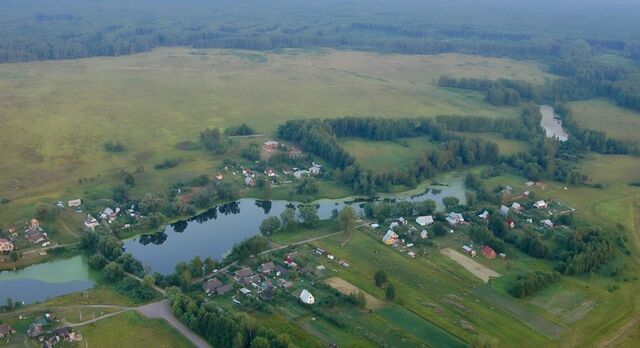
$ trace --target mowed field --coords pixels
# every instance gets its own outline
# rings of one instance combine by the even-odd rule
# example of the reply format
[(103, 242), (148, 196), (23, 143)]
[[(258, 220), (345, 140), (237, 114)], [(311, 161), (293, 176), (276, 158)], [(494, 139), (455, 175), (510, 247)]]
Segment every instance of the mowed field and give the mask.
[[(284, 120), (303, 117), (333, 117), (346, 115), (409, 116), (448, 114), (469, 114), (508, 118), (519, 114), (518, 108), (496, 108), (484, 102), (482, 93), (439, 88), (435, 84), (440, 75), (495, 78), (504, 77), (540, 82), (549, 77), (537, 63), (505, 59), (458, 55), (415, 56), (329, 50), (304, 51), (290, 50), (269, 53), (223, 50), (159, 49), (152, 52), (132, 56), (0, 65), (0, 147), (0, 195), (13, 200), (3, 207), (0, 219), (25, 218), (24, 208), (44, 199), (66, 199), (100, 186), (106, 193), (117, 178), (118, 170), (132, 170), (141, 165), (146, 168), (142, 189), (164, 189), (167, 183), (205, 172), (211, 168), (210, 159), (197, 152), (186, 153), (175, 149), (176, 142), (196, 138), (204, 127), (225, 127), (245, 122), (260, 132), (271, 132)], [(160, 172), (151, 170), (154, 164), (171, 157), (183, 157), (186, 161), (178, 168)], [(106, 154), (102, 145), (109, 140), (122, 142), (128, 150), (121, 154)], [(88, 184), (78, 185), (79, 178), (93, 179)]]
[(605, 99), (591, 99), (593, 100), (580, 101), (569, 103), (574, 119), (583, 127), (605, 132), (608, 136), (620, 139), (629, 140), (640, 141), (640, 112), (635, 112), (631, 110), (617, 106), (612, 101)]
[(371, 169), (379, 173), (394, 171), (403, 171), (413, 164), (415, 159), (432, 144), (427, 137), (418, 137), (404, 140), (402, 142), (382, 141), (372, 141), (357, 139), (341, 139), (340, 143), (351, 155), (355, 157), (358, 163), (367, 169)]

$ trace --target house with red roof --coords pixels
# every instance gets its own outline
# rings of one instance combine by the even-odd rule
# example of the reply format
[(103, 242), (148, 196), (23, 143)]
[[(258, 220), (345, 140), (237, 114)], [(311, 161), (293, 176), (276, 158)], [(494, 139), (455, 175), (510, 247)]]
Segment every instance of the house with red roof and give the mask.
[(488, 259), (495, 259), (496, 257), (496, 253), (492, 248), (488, 246), (484, 246), (482, 249), (482, 252), (484, 256)]

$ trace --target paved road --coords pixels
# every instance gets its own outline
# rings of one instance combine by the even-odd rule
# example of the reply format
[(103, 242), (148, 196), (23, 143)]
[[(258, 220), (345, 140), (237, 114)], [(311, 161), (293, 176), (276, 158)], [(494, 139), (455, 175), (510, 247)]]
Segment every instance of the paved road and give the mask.
[(211, 346), (202, 338), (196, 334), (179, 321), (173, 314), (171, 309), (167, 300), (164, 300), (139, 307), (136, 310), (148, 318), (161, 318), (166, 320), (166, 321), (183, 335), (198, 348), (210, 348)]

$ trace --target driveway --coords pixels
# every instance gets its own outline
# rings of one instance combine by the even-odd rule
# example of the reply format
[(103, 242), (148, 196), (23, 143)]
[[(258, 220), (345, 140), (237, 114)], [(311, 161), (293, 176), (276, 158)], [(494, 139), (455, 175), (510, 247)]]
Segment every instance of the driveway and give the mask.
[(198, 348), (209, 348), (212, 346), (197, 334), (196, 334), (179, 321), (173, 314), (169, 304), (167, 300), (164, 300), (139, 307), (136, 310), (148, 318), (161, 318), (166, 320), (166, 321), (183, 335)]

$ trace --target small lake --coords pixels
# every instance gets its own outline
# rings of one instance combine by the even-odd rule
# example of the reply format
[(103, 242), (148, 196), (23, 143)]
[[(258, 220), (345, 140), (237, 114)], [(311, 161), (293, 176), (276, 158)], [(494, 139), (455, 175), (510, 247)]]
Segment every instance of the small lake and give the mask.
[(15, 302), (19, 302), (23, 301), (27, 304), (44, 301), (51, 298), (92, 288), (94, 283), (91, 276), (85, 257), (79, 255), (68, 259), (52, 261), (27, 267), (23, 269), (15, 271), (4, 271), (0, 272), (0, 300), (4, 306), (5, 299), (10, 298)]
[[(278, 216), (289, 206), (296, 206), (300, 204), (286, 201), (261, 201), (253, 199), (240, 199), (240, 200), (213, 208), (206, 212), (193, 218), (166, 226), (163, 231), (155, 234), (137, 236), (124, 242), (124, 248), (153, 272), (164, 274), (172, 273), (178, 262), (186, 262), (198, 255), (202, 258), (211, 257), (220, 261), (230, 250), (237, 243), (259, 233), (259, 225), (267, 216)], [(457, 197), (462, 204), (466, 203), (463, 179), (461, 175), (450, 175), (440, 179), (446, 185), (431, 185), (429, 190), (426, 185), (402, 194), (388, 194), (382, 195), (376, 199), (403, 200), (415, 202), (430, 199), (436, 201), (438, 209), (443, 210), (442, 198), (449, 196)], [(318, 207), (318, 214), (321, 219), (331, 219), (334, 210), (339, 210), (348, 204), (354, 207), (362, 215), (362, 199), (320, 200), (312, 203)]]
[(540, 105), (540, 112), (542, 116), (541, 122), (541, 126), (545, 129), (546, 136), (550, 138), (554, 137), (558, 139), (563, 142), (568, 140), (568, 135), (563, 128), (562, 123), (558, 115), (556, 115), (552, 106), (546, 105)]

